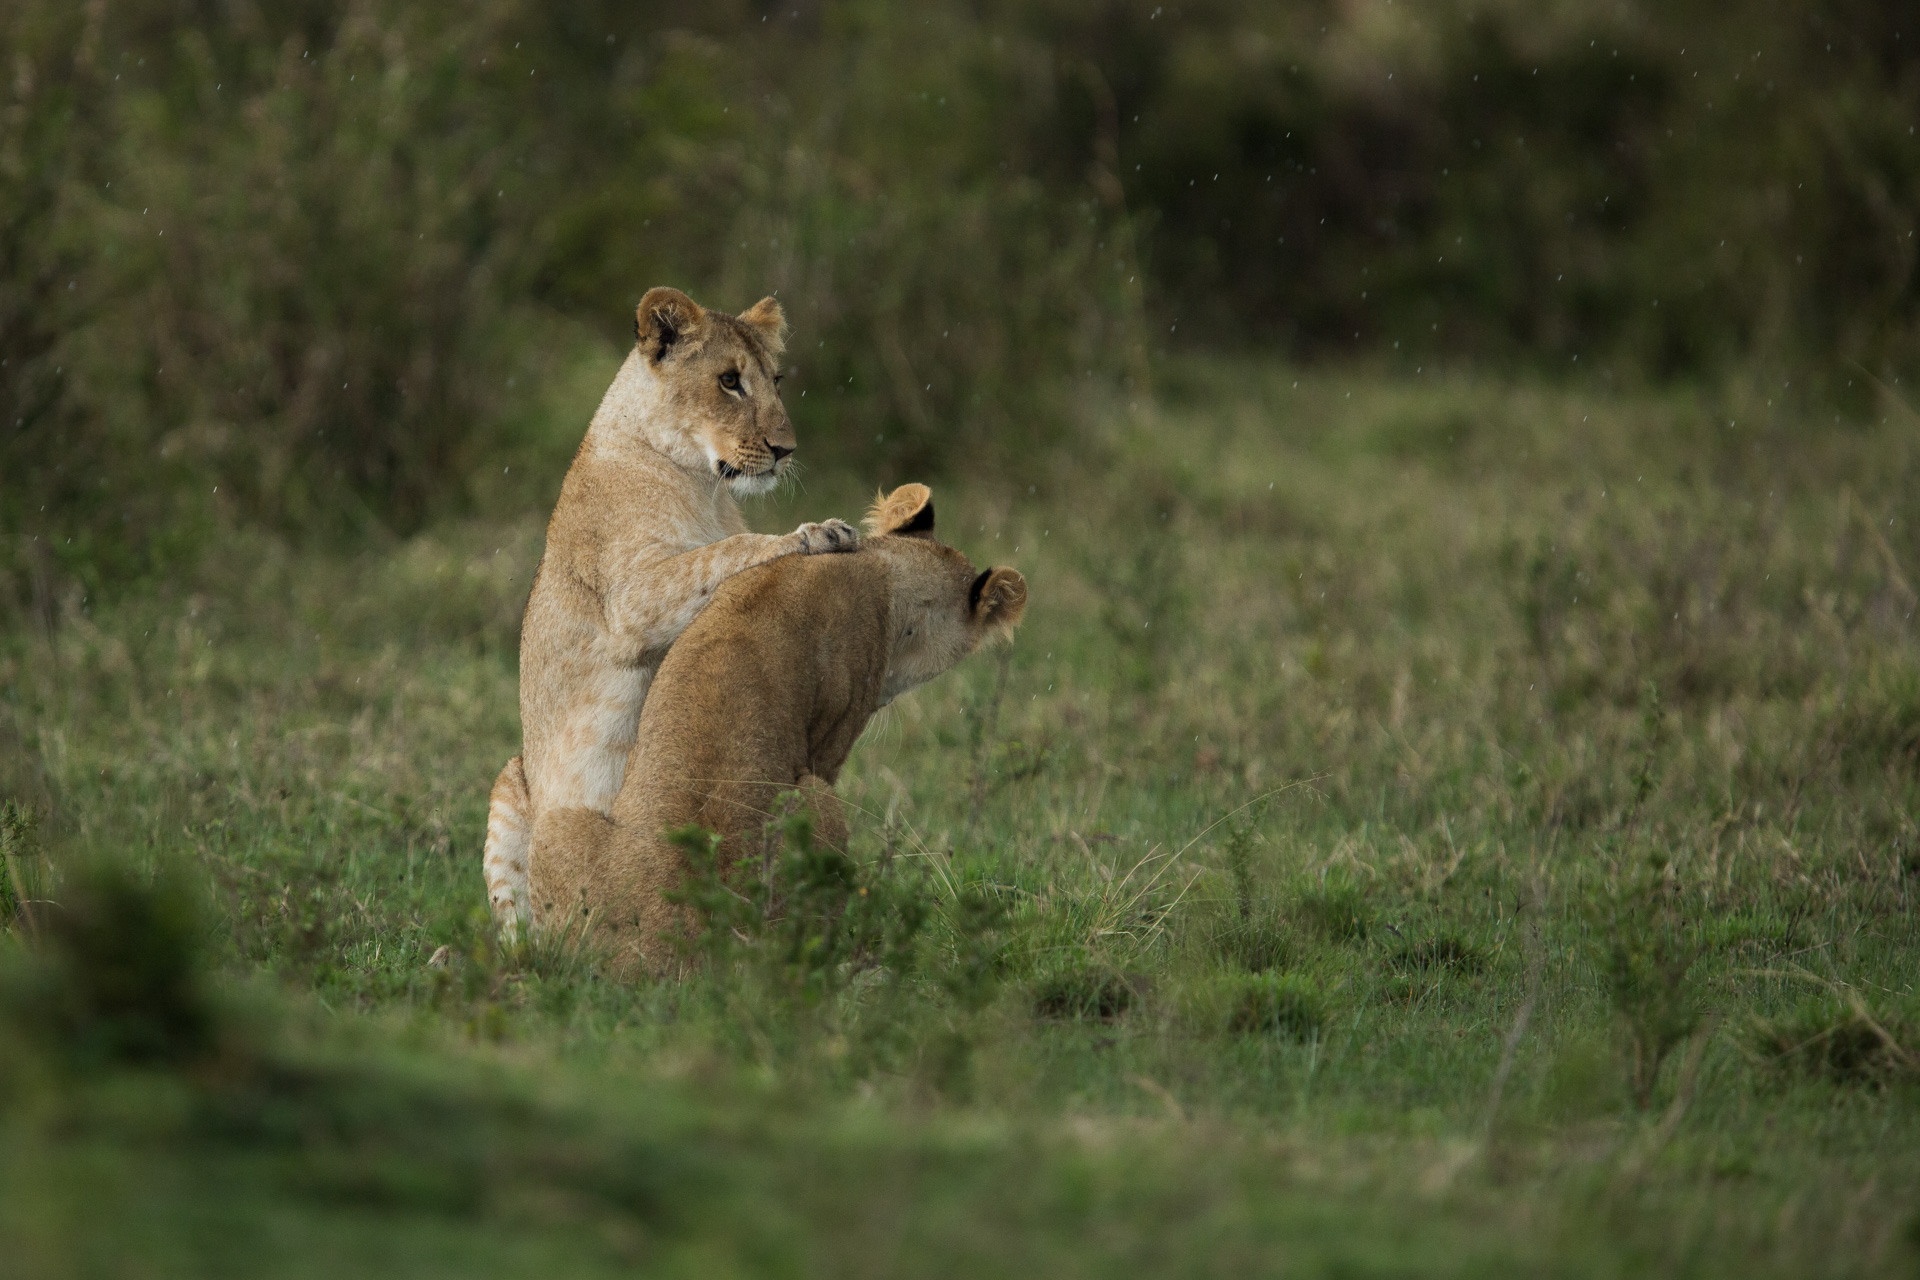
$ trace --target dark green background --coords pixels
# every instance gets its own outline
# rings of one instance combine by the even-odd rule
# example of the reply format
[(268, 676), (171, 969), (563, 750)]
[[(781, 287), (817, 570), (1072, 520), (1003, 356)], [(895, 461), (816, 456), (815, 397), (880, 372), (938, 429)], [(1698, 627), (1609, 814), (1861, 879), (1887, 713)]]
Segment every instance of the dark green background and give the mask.
[[(0, 526), (9, 594), (55, 567), (97, 586), (177, 559), (236, 521), (329, 536), (374, 527), (403, 533), (450, 509), (546, 504), (569, 443), (534, 441), (539, 396), (569, 359), (623, 337), (641, 291), (670, 281), (727, 310), (777, 290), (796, 326), (790, 394), (812, 462), (897, 477), (1021, 461), (1033, 442), (1065, 433), (1079, 380), (1145, 383), (1159, 354), (1180, 348), (1425, 364), (1443, 360), (1633, 383), (1741, 377), (1849, 414), (1920, 365), (1915, 209), (1920, 207), (1920, 25), (1896, 3), (1429, 4), (1067, 3), (656, 3), (496, 0), (468, 4), (15, 0), (0, 19)], [(478, 484), (518, 456), (525, 487)]]

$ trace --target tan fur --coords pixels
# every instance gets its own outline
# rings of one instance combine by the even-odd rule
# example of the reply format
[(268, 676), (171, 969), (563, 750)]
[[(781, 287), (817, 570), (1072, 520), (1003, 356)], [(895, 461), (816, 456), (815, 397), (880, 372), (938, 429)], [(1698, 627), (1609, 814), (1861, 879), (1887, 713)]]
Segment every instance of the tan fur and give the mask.
[[(869, 717), (894, 697), (942, 673), (989, 638), (1010, 633), (1025, 609), (1026, 583), (1012, 568), (976, 573), (961, 553), (931, 539), (930, 494), (916, 484), (876, 503), (867, 541), (854, 556), (779, 560), (729, 579), (665, 657), (643, 711), (638, 744), (610, 819), (541, 815), (533, 836), (533, 917), (536, 927), (592, 936), (620, 968), (662, 968), (672, 956), (661, 935), (685, 930), (690, 922), (661, 896), (685, 876), (683, 860), (662, 834), (694, 823), (722, 835), (722, 867), (758, 846), (779, 792), (798, 789), (808, 798), (821, 839), (844, 848), (847, 825), (830, 788)], [(900, 533), (925, 509), (927, 528)]]
[(704, 309), (680, 291), (657, 287), (643, 297), (636, 314), (636, 344), (604, 397), (562, 486), (523, 620), (519, 677), (524, 750), (501, 771), (491, 795), (484, 868), (494, 918), (509, 935), (528, 914), (529, 838), (539, 820), (573, 810), (604, 818), (620, 789), (650, 680), (664, 653), (725, 579), (781, 556), (853, 550), (859, 535), (840, 520), (803, 525), (786, 536), (749, 533), (733, 496), (772, 489), (796, 443), (776, 386), (786, 326), (779, 303), (768, 297), (738, 317)]

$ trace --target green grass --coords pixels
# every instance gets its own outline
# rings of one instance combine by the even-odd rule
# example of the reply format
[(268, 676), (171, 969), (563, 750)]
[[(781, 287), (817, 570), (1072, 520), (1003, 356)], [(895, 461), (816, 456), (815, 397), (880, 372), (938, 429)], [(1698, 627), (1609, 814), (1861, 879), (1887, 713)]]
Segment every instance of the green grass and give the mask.
[[(1638, 395), (1473, 379), (1193, 364), (1168, 368), (1158, 409), (1088, 403), (1084, 449), (1042, 460), (1030, 481), (936, 485), (944, 535), (976, 559), (1020, 566), (1033, 594), (1020, 639), (903, 701), (869, 729), (840, 787), (856, 814), (860, 885), (921, 922), (885, 941), (887, 965), (802, 973), (735, 946), (685, 983), (616, 985), (559, 950), (502, 955), (488, 941), (478, 863), (487, 785), (516, 744), (516, 616), (539, 552), (539, 517), (458, 524), (347, 556), (240, 538), (186, 579), (109, 601), (49, 597), (0, 639), (0, 790), (17, 801), (0, 891), (17, 1024), (38, 1029), (0, 1057), (0, 1221), (21, 1274), (333, 1274), (380, 1265), (419, 1274), (600, 1273), (642, 1263), (663, 1274), (1908, 1275), (1920, 1260), (1920, 997), (1914, 985), (1920, 856), (1919, 423), (1896, 403), (1876, 428), (1829, 428), (1772, 407), (1763, 389)], [(108, 998), (53, 916), (85, 917), (84, 855), (118, 858), (187, 894), (214, 1046), (160, 1061), (116, 1051), (74, 1060), (75, 1014)], [(880, 477), (821, 477), (756, 516), (768, 528), (857, 509)]]

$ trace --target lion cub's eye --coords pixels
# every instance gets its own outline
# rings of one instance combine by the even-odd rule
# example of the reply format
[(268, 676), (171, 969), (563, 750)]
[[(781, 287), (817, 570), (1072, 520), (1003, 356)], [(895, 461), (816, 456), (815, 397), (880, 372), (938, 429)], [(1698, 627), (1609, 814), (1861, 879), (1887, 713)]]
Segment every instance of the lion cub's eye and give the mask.
[(729, 391), (738, 391), (741, 387), (741, 379), (739, 373), (733, 370), (728, 370), (720, 375), (719, 381), (723, 388)]

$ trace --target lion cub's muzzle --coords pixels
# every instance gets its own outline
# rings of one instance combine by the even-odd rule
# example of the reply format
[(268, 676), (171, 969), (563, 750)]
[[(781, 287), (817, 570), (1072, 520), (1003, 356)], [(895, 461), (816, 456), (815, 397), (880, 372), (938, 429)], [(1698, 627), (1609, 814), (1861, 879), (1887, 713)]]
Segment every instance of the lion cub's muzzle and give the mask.
[(716, 474), (726, 481), (745, 480), (771, 481), (784, 469), (787, 459), (795, 452), (794, 448), (765, 442), (756, 447), (740, 450), (732, 461), (716, 457), (714, 464)]
[(759, 494), (771, 490), (787, 467), (793, 448), (774, 445), (769, 442), (756, 449), (739, 451), (733, 460), (715, 459), (714, 471), (735, 493), (743, 496)]

